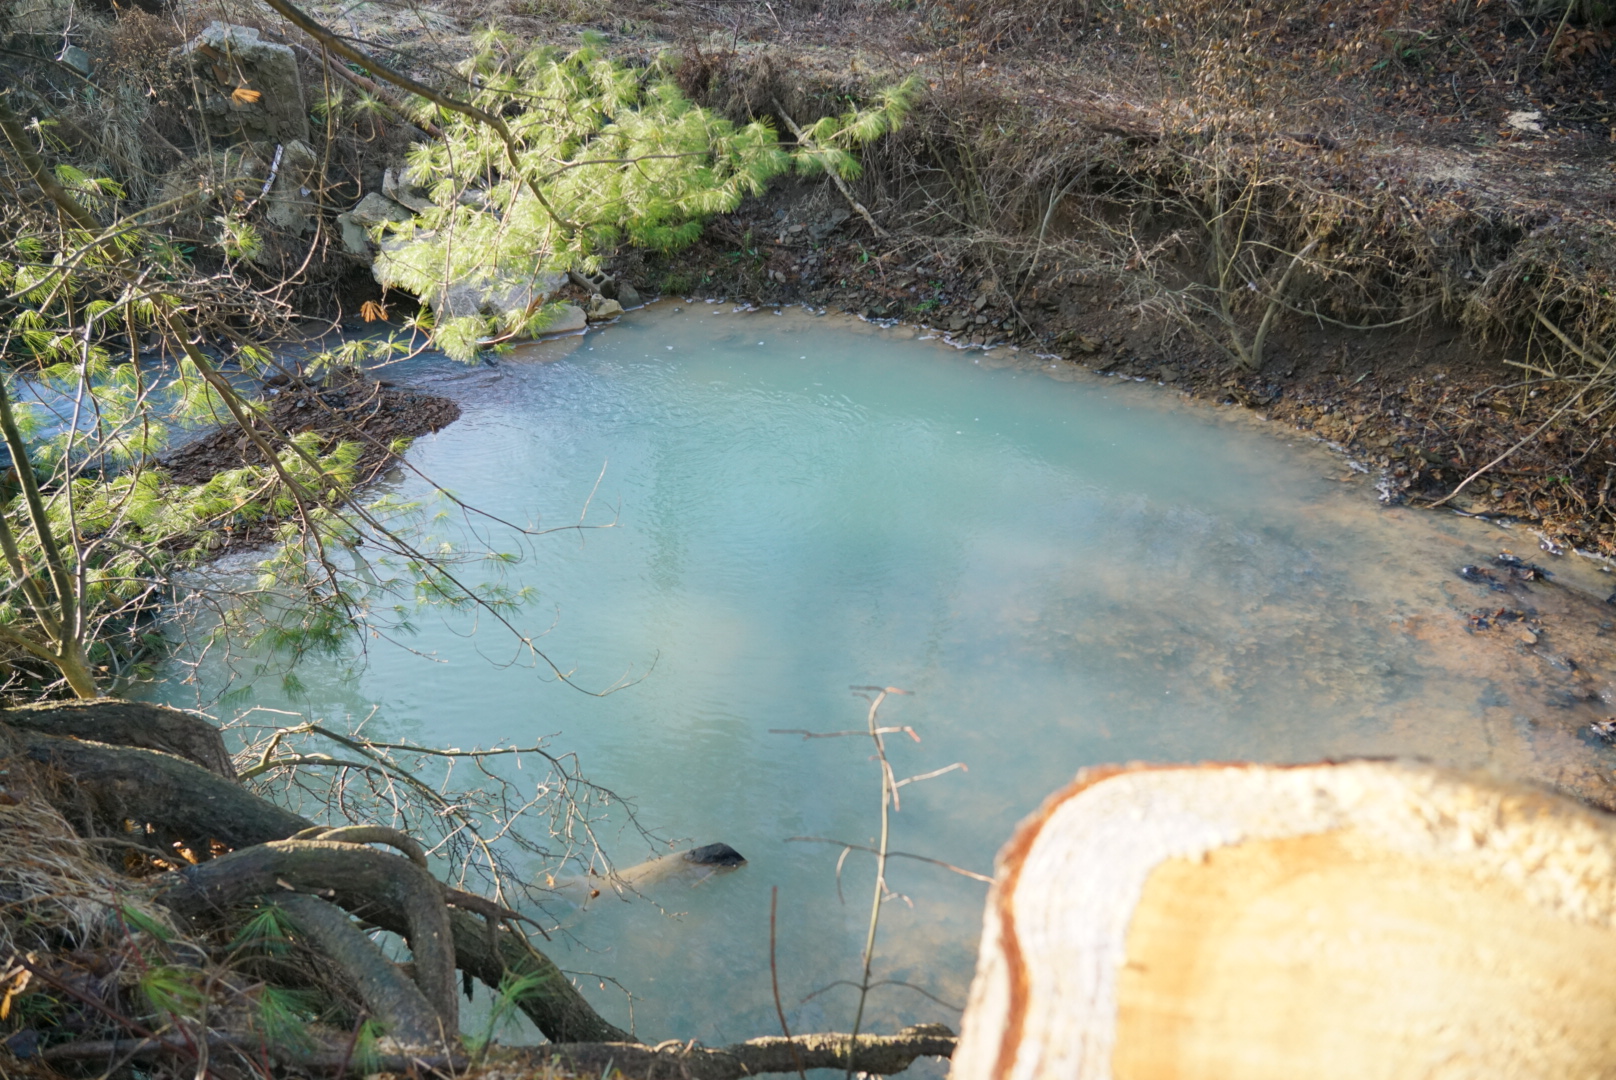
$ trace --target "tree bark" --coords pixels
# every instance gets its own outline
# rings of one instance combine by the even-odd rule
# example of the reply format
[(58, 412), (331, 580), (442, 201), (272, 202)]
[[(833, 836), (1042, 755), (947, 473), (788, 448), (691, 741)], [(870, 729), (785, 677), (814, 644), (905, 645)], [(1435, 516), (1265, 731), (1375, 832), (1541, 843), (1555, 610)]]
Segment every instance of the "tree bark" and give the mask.
[(118, 746), (13, 728), (15, 745), (26, 757), (63, 775), (73, 783), (57, 786), (51, 801), (70, 819), (88, 820), (89, 833), (124, 835), (132, 825), (143, 838), (149, 828), (159, 847), (176, 840), (204, 859), (213, 840), (235, 849), (285, 837), (311, 825), (306, 819), (269, 803), (231, 781), (179, 757), (156, 750)]
[(372, 902), (398, 914), (413, 955), (416, 985), (438, 1015), (445, 1033), (459, 1034), (455, 949), (442, 883), (405, 857), (357, 845), (315, 840), (261, 843), (173, 873), (155, 899), (178, 913), (193, 917), (232, 906), (253, 896), (300, 889), (330, 891)]
[(109, 699), (93, 701), (43, 702), (0, 711), (0, 725), (42, 734), (159, 751), (185, 759), (227, 779), (235, 780), (235, 769), (218, 727), (201, 715), (161, 705)]

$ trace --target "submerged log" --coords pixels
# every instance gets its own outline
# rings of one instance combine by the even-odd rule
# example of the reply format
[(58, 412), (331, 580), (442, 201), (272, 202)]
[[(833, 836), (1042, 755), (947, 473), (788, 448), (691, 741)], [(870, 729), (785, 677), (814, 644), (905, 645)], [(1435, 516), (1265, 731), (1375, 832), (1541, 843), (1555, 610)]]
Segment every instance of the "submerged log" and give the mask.
[(1091, 771), (1048, 800), (1003, 849), (986, 911), (981, 952), (952, 1072), (954, 1080), (1028, 1080), (1045, 1077), (1189, 1080), (1465, 1076), (1555, 1077), (1609, 1075), (1616, 1065), (1616, 818), (1546, 792), (1406, 763), (1359, 762), (1298, 767), (1212, 766)]

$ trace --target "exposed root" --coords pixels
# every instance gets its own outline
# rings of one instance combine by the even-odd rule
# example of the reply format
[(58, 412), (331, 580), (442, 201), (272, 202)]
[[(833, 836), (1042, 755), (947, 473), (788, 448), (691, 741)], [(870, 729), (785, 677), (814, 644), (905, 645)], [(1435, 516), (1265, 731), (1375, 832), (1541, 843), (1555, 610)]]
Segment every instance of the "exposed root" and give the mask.
[(415, 960), (415, 982), (448, 1032), (458, 1032), (458, 1006), (453, 939), (440, 883), (423, 869), (401, 857), (350, 844), (325, 841), (289, 840), (255, 845), (180, 871), (165, 881), (157, 901), (177, 913), (193, 917), (224, 910), (254, 896), (302, 888), (339, 895), (355, 905), (377, 904), (398, 913)]
[[(497, 989), (512, 975), (539, 976), (537, 988), (517, 1003), (549, 1036), (575, 1042), (631, 1040), (592, 1009), (560, 970), (510, 927), (529, 920), (499, 902), (446, 886), (430, 874), (423, 846), (406, 832), (381, 826), (320, 827), (187, 760), (160, 751), (91, 740), (138, 730), (141, 709), (172, 721), (157, 708), (124, 703), (113, 708), (63, 706), (59, 725), (48, 708), (27, 711), (21, 731), (0, 719), (0, 999), (12, 999), (0, 1036), (22, 1025), (11, 1051), (25, 1054), (39, 1035), (27, 1019), (31, 1011), (74, 1008), (79, 1039), (66, 1045), (46, 1035), (46, 1059), (66, 1063), (113, 1051), (143, 1062), (170, 1058), (201, 1075), (211, 1050), (296, 1069), (373, 1071), (414, 1047), (434, 1061), (458, 1043), (458, 969)], [(367, 936), (372, 927), (397, 932), (410, 944), (412, 964), (394, 965)], [(365, 1015), (377, 1019), (392, 1040), (355, 1047)], [(80, 739), (40, 733), (71, 729)], [(364, 846), (387, 843), (402, 855)]]
[(372, 942), (341, 908), (311, 895), (282, 892), (265, 895), (264, 901), (287, 912), (297, 930), (306, 935), (310, 944), (338, 967), (353, 984), (365, 1006), (399, 1042), (412, 1046), (442, 1046), (453, 1037), (455, 1030), (426, 997)]

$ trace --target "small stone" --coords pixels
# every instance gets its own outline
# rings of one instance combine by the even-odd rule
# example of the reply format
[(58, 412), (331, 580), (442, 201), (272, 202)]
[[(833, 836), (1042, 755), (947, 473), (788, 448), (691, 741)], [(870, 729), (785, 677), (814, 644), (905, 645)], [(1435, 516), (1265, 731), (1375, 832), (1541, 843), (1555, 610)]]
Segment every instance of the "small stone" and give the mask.
[(410, 220), (412, 215), (407, 209), (378, 192), (373, 191), (365, 195), (348, 213), (352, 221), (363, 228), (368, 228), (388, 222), (402, 223)]
[(947, 329), (952, 332), (957, 332), (963, 330), (967, 324), (967, 320), (964, 316), (958, 315), (950, 317), (947, 323)]
[(588, 321), (603, 321), (615, 318), (623, 314), (624, 309), (618, 300), (608, 298), (601, 296), (596, 296), (591, 299), (587, 315)]
[(988, 323), (987, 317), (983, 315), (977, 315), (974, 320), (977, 325), (984, 325)]
[(1515, 631), (1515, 635), (1524, 645), (1533, 646), (1539, 643), (1540, 635), (1528, 628), (1520, 627)]
[(1079, 335), (1074, 339), (1073, 343), (1078, 350), (1084, 353), (1091, 354), (1096, 352), (1101, 347), (1101, 343), (1094, 338), (1083, 335)]
[(422, 213), (433, 208), (431, 200), (416, 192), (406, 178), (407, 174), (404, 168), (389, 167), (385, 170), (382, 185), (382, 193), (388, 198), (417, 213)]
[(625, 282), (620, 282), (618, 286), (618, 293), (617, 300), (625, 310), (640, 306), (643, 302), (641, 296), (633, 286)]
[(973, 301), (972, 306), (975, 311), (980, 312), (987, 306), (989, 299), (988, 294), (982, 293)]
[(91, 75), (92, 65), (90, 54), (85, 50), (77, 46), (68, 45), (63, 50), (58, 60), (83, 75)]
[(546, 335), (576, 332), (585, 329), (588, 321), (588, 317), (583, 309), (571, 304), (565, 304), (554, 318), (540, 333)]
[(351, 214), (346, 212), (337, 215), (336, 220), (339, 227), (344, 248), (351, 254), (362, 256), (369, 256), (370, 250), (365, 229), (354, 221)]
[(788, 227), (787, 232), (788, 233), (793, 235), (802, 233), (805, 229), (805, 225), (798, 223), (800, 224), (794, 224)]

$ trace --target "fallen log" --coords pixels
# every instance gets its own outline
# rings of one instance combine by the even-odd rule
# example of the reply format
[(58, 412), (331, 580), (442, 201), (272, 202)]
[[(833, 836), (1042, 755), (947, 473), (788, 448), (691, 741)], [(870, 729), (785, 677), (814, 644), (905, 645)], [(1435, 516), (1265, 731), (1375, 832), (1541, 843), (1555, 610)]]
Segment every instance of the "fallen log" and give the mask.
[[(714, 1049), (678, 1040), (655, 1047), (625, 1042), (493, 1048), (481, 1061), (493, 1074), (546, 1076), (559, 1064), (579, 1073), (611, 1073), (633, 1080), (738, 1080), (763, 1073), (796, 1073), (799, 1067), (847, 1069), (849, 1048), (854, 1050), (854, 1068), (865, 1074), (888, 1075), (904, 1071), (920, 1056), (948, 1057), (956, 1043), (952, 1032), (943, 1025), (918, 1025), (889, 1036), (859, 1034), (854, 1048), (847, 1033), (829, 1033), (755, 1039)], [(357, 1061), (351, 1046), (336, 1041), (319, 1042), (294, 1050), (242, 1035), (213, 1034), (206, 1041), (211, 1048), (240, 1050), (310, 1071), (328, 1073), (374, 1071), (411, 1073), (426, 1069), (455, 1072), (468, 1066), (466, 1055), (415, 1054), (386, 1051)], [(48, 1062), (94, 1062), (123, 1058), (141, 1060), (196, 1058), (191, 1045), (167, 1038), (78, 1041), (54, 1046), (38, 1055)]]
[(986, 910), (981, 950), (952, 1072), (954, 1080), (1030, 1080), (1043, 1077), (1189, 1080), (1465, 1076), (1555, 1077), (1609, 1075), (1616, 1063), (1616, 818), (1546, 792), (1408, 763), (1359, 762), (1295, 767), (1217, 766), (1096, 770), (1085, 774), (1027, 819), (1002, 851)]

